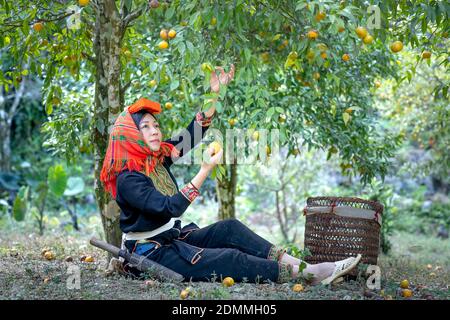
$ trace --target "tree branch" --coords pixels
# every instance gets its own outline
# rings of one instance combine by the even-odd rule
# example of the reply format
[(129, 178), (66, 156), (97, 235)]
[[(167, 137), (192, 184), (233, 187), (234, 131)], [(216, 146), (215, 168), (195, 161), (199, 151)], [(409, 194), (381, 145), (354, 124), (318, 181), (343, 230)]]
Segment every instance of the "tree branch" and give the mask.
[(124, 18), (124, 28), (126, 28), (132, 21), (136, 19), (146, 11), (147, 7), (148, 6), (143, 6), (145, 7), (142, 7), (133, 11)]

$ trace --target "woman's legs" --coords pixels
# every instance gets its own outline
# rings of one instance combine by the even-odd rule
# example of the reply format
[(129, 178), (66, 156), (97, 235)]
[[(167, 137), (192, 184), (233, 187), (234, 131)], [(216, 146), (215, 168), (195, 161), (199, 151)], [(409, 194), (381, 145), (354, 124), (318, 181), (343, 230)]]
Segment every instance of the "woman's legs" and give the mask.
[(232, 277), (236, 281), (243, 281), (244, 277), (248, 282), (261, 282), (268, 280), (275, 282), (285, 282), (290, 280), (292, 273), (289, 266), (272, 261), (247, 254), (242, 252), (237, 249), (225, 248), (206, 248), (200, 254), (201, 258), (194, 263), (192, 263), (180, 256), (173, 246), (163, 246), (150, 256), (151, 259), (181, 274), (188, 281), (211, 281), (214, 275), (220, 280), (228, 276)]
[[(288, 254), (282, 249), (272, 244), (255, 233), (237, 219), (227, 219), (197, 230), (188, 235), (184, 241), (190, 244), (203, 248), (235, 248), (247, 254), (292, 266), (293, 278), (297, 278), (300, 264), (303, 261)], [(306, 268), (302, 271), (302, 275), (307, 278), (311, 278), (314, 283), (319, 282), (332, 274), (335, 264), (331, 262), (330, 263), (310, 264), (306, 264)]]
[(184, 240), (186, 242), (192, 245), (203, 248), (233, 248), (254, 256), (267, 259), (271, 255), (276, 255), (273, 243), (272, 244), (255, 233), (242, 223), (236, 219), (228, 219), (226, 220), (220, 221), (203, 228), (196, 230), (188, 235)]

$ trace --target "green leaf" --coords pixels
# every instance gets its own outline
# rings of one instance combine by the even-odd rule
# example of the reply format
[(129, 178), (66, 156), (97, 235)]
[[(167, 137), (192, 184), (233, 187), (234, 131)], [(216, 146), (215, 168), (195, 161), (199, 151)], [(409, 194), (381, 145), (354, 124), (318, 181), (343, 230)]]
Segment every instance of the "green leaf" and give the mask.
[(175, 12), (175, 7), (173, 6), (169, 8), (168, 8), (165, 15), (166, 20), (170, 20), (173, 16)]
[(67, 185), (67, 179), (68, 181), (67, 175), (62, 165), (56, 165), (51, 167), (50, 167), (48, 171), (48, 176), (47, 180), (50, 191), (54, 193), (56, 197), (60, 197), (63, 195)]
[(28, 209), (28, 197), (29, 187), (27, 186), (22, 186), (19, 190), (19, 191), (14, 201), (12, 210), (13, 216), (13, 218), (17, 221), (23, 221), (25, 217), (26, 213)]
[(346, 126), (349, 121), (350, 121), (351, 117), (348, 113), (344, 112), (342, 116), (343, 116), (343, 120), (345, 124)]
[(64, 192), (64, 196), (73, 196), (79, 194), (83, 192), (85, 187), (85, 183), (81, 177), (69, 177), (67, 182), (67, 186)]
[(175, 80), (171, 82), (170, 86), (170, 90), (172, 91), (178, 88), (180, 83), (179, 80)]

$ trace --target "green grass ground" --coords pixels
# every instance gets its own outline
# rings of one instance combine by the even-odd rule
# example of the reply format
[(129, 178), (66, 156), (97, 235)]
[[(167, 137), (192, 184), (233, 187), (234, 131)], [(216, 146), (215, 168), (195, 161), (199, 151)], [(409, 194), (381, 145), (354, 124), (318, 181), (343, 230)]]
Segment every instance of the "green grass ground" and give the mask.
[[(114, 274), (109, 276), (104, 272), (107, 264), (105, 252), (90, 246), (86, 236), (76, 238), (71, 236), (50, 234), (42, 237), (32, 234), (27, 236), (19, 233), (6, 234), (3, 230), (0, 237), (0, 299), (179, 299), (180, 291), (188, 286), (192, 287), (188, 299), (316, 299), (405, 299), (400, 296), (399, 286), (400, 280), (408, 279), (414, 296), (408, 299), (450, 299), (450, 241), (403, 233), (396, 233), (391, 239), (393, 246), (391, 254), (380, 256), (379, 263), (381, 270), (381, 290), (367, 290), (365, 278), (361, 277), (332, 286), (304, 286), (304, 292), (292, 292), (293, 283), (282, 284), (266, 283), (258, 284), (240, 283), (228, 288), (222, 286), (220, 282), (186, 283), (163, 283), (156, 281), (146, 284), (142, 281), (133, 280)], [(79, 266), (81, 273), (80, 289), (67, 289), (68, 269), (70, 265)], [(42, 248), (50, 248), (56, 255), (56, 260), (48, 261), (41, 254)], [(96, 262), (88, 263), (79, 261), (82, 255), (93, 255)], [(64, 261), (67, 256), (73, 257), (74, 261), (70, 263)]]

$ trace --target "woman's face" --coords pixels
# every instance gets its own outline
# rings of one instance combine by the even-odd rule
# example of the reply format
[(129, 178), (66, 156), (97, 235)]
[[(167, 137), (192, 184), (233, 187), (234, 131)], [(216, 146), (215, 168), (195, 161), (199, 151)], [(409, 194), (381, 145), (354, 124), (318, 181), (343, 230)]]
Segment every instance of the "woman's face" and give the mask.
[(159, 124), (152, 115), (146, 114), (142, 119), (139, 125), (139, 129), (143, 136), (145, 141), (152, 151), (158, 151), (160, 148), (160, 144), (162, 140), (162, 134), (160, 129)]

